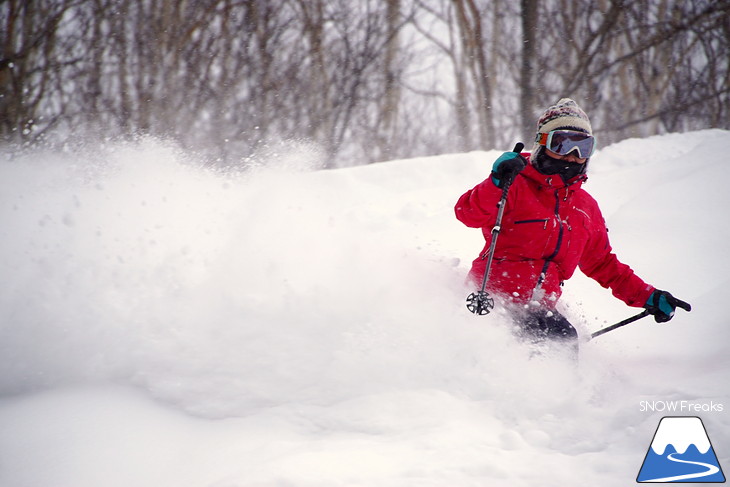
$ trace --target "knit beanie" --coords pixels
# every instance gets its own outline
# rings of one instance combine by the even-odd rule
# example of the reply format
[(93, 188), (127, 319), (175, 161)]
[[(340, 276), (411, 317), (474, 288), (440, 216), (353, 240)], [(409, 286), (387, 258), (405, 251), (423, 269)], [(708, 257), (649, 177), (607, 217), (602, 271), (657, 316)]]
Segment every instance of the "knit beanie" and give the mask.
[[(537, 125), (537, 133), (548, 133), (553, 130), (562, 129), (574, 130), (587, 133), (592, 136), (592, 129), (590, 121), (586, 114), (575, 101), (569, 98), (562, 98), (556, 104), (549, 107), (538, 120)], [(535, 142), (532, 152), (533, 157), (537, 156), (539, 145)]]

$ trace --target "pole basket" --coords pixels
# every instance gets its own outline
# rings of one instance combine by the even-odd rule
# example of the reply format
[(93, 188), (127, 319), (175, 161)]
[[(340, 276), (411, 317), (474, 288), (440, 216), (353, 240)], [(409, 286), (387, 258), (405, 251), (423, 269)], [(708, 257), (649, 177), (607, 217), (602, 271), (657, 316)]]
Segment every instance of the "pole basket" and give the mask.
[(472, 293), (466, 298), (467, 308), (472, 313), (480, 315), (487, 315), (494, 307), (494, 300), (486, 291), (477, 291), (479, 292)]

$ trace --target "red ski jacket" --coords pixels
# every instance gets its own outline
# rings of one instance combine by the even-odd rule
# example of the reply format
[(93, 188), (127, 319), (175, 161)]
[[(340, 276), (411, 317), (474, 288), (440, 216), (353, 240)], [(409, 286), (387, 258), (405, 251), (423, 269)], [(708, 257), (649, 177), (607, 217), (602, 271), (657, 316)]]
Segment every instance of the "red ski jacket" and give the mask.
[[(643, 307), (655, 288), (637, 277), (632, 269), (619, 261), (610, 246), (604, 219), (596, 202), (581, 186), (586, 176), (579, 176), (565, 184), (559, 176), (545, 176), (530, 164), (516, 177), (509, 191), (487, 286), (488, 290), (517, 303), (524, 303), (535, 300), (551, 310), (561, 295), (561, 283), (571, 277), (577, 267), (630, 306)], [(495, 223), (502, 192), (490, 177), (461, 196), (455, 206), (456, 218), (467, 226), (481, 229), (486, 241), (485, 247), (473, 262), (469, 277), (481, 287), (487, 263), (492, 229)], [(524, 157), (529, 160), (529, 154), (523, 153)]]

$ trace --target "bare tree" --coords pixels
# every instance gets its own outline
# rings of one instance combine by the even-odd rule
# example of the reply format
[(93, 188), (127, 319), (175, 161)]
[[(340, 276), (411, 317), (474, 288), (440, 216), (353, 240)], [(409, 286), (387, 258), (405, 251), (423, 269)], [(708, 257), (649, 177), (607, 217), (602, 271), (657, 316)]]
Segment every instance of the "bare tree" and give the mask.
[(234, 164), (282, 140), (312, 141), (321, 147), (331, 166), (450, 151), (509, 147), (518, 137), (531, 137), (536, 114), (562, 96), (574, 97), (587, 109), (603, 144), (626, 137), (709, 127), (728, 127), (730, 119), (730, 0), (597, 0), (593, 2), (558, 0), (489, 1), (461, 0), (171, 0), (1, 0), (0, 9), (0, 141), (27, 144), (91, 135), (98, 137), (135, 137), (142, 134), (171, 139), (218, 164)]
[[(535, 92), (537, 88), (535, 81), (536, 47), (536, 39), (538, 20), (538, 13), (531, 0), (521, 0), (522, 36), (521, 68), (520, 79), (520, 119), (521, 128), (524, 134), (529, 137), (535, 124), (534, 110), (537, 97)], [(528, 143), (528, 148), (531, 140), (525, 139)]]
[(0, 40), (0, 140), (7, 142), (31, 143), (42, 139), (47, 132), (58, 124), (62, 118), (70, 115), (64, 111), (64, 99), (59, 91), (64, 87), (60, 77), (65, 66), (74, 63), (74, 54), (70, 46), (75, 39), (72, 35), (62, 35), (63, 23), (68, 21), (66, 14), (78, 2), (68, 1), (40, 1), (6, 0), (0, 3)]

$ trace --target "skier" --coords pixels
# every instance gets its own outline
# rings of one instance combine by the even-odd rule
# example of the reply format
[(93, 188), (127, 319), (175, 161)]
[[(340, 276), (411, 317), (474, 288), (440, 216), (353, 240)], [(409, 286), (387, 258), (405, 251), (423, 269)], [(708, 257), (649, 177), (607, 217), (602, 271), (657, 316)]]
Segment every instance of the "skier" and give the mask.
[(495, 294), (514, 319), (519, 335), (534, 342), (550, 341), (564, 345), (577, 352), (577, 332), (568, 320), (555, 309), (563, 282), (571, 277), (577, 267), (631, 307), (644, 307), (659, 322), (670, 321), (677, 307), (690, 310), (689, 304), (645, 282), (628, 266), (620, 262), (611, 249), (604, 220), (597, 203), (582, 187), (595, 143), (589, 118), (576, 102), (567, 97), (547, 109), (537, 122), (537, 134), (531, 153), (504, 152), (494, 163), (490, 176), (461, 196), (455, 206), (456, 218), (467, 226), (481, 229), (486, 241), (484, 249), (473, 262), (468, 278), (476, 284), (483, 282), (491, 240), (504, 184), (509, 187), (501, 225), (501, 234), (495, 246), (488, 277), (487, 290)]

